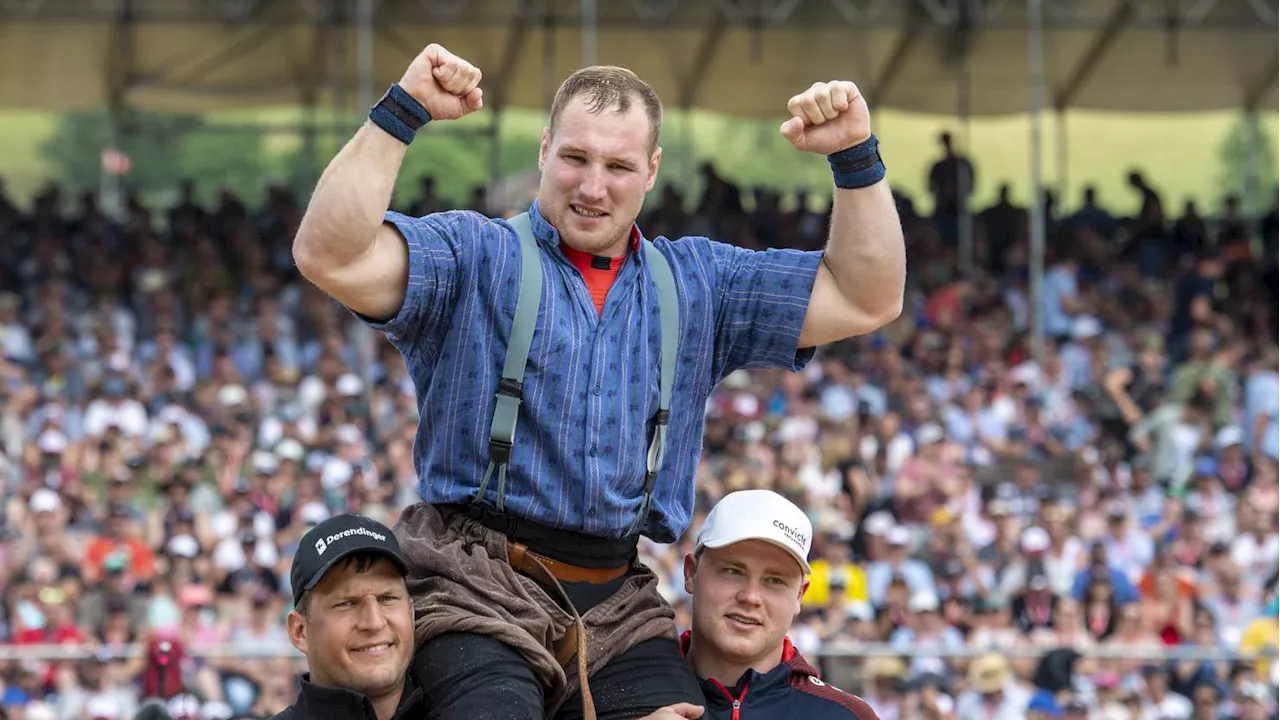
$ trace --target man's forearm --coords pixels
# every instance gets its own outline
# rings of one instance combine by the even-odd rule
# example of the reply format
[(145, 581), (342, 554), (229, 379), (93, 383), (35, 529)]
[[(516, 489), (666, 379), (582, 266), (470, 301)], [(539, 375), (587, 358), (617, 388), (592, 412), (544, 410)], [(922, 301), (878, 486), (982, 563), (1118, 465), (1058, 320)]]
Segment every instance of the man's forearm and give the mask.
[(322, 271), (345, 267), (370, 249), (390, 203), (395, 182), (408, 146), (367, 121), (329, 164), (319, 180), (294, 241), (293, 252), (299, 267)]
[(826, 252), (826, 262), (844, 298), (862, 313), (889, 322), (900, 314), (903, 304), (906, 270), (905, 249), (901, 225), (887, 179), (865, 188), (835, 190), (830, 236)]

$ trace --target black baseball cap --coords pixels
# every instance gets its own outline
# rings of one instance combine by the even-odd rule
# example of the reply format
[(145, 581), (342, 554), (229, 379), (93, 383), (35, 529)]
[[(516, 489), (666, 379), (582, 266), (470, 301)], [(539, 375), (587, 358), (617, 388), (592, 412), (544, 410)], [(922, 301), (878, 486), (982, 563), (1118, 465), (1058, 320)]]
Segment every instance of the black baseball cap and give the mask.
[(407, 574), (407, 565), (397, 540), (390, 528), (370, 518), (348, 513), (329, 518), (309, 530), (301, 539), (293, 560), (290, 577), (295, 608), (305, 592), (313, 588), (334, 565), (353, 554), (372, 553), (381, 555), (392, 561), (402, 573)]

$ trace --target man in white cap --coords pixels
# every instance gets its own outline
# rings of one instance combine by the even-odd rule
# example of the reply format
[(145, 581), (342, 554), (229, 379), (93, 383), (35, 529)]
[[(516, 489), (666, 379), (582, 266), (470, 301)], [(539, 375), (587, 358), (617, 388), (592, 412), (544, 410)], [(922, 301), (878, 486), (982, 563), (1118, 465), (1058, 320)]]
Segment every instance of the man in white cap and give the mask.
[(829, 718), (874, 720), (878, 717), (865, 701), (822, 682), (816, 670), (802, 658), (786, 636), (809, 584), (809, 555), (813, 532), (811, 522), (801, 509), (772, 490), (747, 490), (729, 494), (713, 507), (697, 536), (693, 553), (684, 558), (685, 588), (692, 596), (692, 628), (681, 639), (682, 650), (699, 678), (706, 702), (704, 720), (737, 720), (755, 718), (822, 720)]
[(90, 698), (85, 705), (85, 716), (91, 720), (122, 720), (127, 714), (117, 698), (103, 693)]
[(201, 704), (197, 698), (190, 694), (183, 693), (170, 698), (167, 704), (167, 710), (171, 720), (202, 720), (202, 709)]

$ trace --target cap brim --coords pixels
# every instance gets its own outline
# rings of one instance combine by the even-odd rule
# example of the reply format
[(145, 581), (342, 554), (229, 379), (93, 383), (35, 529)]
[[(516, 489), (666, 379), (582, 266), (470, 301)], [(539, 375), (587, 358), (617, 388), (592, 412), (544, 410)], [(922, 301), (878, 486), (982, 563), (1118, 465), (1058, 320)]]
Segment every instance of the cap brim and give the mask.
[(796, 548), (783, 543), (771, 538), (757, 536), (748, 534), (740, 537), (729, 537), (703, 543), (700, 547), (708, 547), (714, 549), (720, 549), (736, 543), (752, 540), (757, 540), (771, 544), (784, 550), (800, 564), (804, 575), (811, 575), (811, 570), (806, 558), (802, 557)]
[(333, 567), (343, 560), (353, 555), (360, 554), (371, 554), (380, 556), (390, 560), (400, 571), (403, 576), (408, 574), (407, 564), (403, 557), (388, 549), (375, 546), (356, 546), (337, 553), (318, 568), (304, 584), (300, 591), (294, 599), (296, 606), (304, 593), (314, 588)]

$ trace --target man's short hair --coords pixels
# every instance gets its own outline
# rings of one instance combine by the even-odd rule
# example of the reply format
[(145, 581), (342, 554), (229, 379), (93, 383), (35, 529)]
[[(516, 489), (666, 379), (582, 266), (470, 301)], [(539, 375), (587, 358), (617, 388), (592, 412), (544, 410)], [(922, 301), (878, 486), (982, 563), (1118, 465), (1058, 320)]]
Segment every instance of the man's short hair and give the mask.
[(598, 114), (610, 109), (624, 114), (629, 111), (632, 101), (637, 99), (641, 102), (650, 125), (650, 152), (656, 149), (661, 130), (663, 111), (661, 102), (653, 89), (633, 72), (625, 68), (613, 66), (591, 66), (575, 72), (561, 84), (553, 99), (550, 115), (550, 133), (554, 135), (557, 123), (568, 103), (578, 97), (583, 97), (590, 112)]

